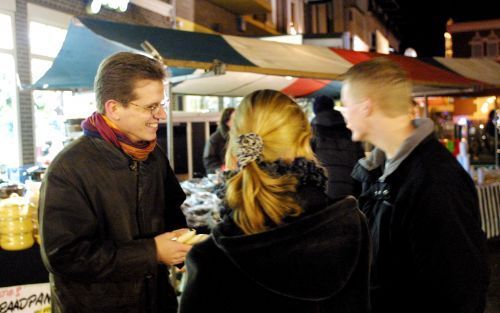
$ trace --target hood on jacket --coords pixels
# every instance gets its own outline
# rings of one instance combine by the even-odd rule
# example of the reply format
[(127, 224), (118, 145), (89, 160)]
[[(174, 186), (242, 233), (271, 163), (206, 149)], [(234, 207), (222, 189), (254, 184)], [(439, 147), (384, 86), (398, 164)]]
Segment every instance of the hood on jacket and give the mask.
[(332, 98), (324, 95), (323, 95), (314, 99), (314, 101), (312, 107), (313, 111), (316, 115), (321, 112), (326, 111), (332, 111), (334, 106), (334, 102)]
[(433, 121), (427, 118), (413, 120), (412, 122), (415, 127), (414, 131), (403, 143), (397, 151), (395, 155), (392, 159), (386, 159), (385, 152), (377, 148), (375, 148), (369, 156), (358, 161), (361, 166), (369, 171), (371, 171), (383, 165), (384, 165), (383, 173), (379, 180), (384, 181), (386, 177), (393, 173), (415, 148), (426, 138), (434, 132), (434, 126)]
[(360, 216), (357, 210), (357, 201), (352, 197), (348, 197), (320, 210), (300, 217), (291, 222), (277, 227), (265, 232), (249, 235), (244, 235), (229, 217), (213, 230), (213, 239), (217, 247), (248, 277), (259, 285), (268, 290), (278, 294), (293, 298), (307, 300), (320, 300), (328, 298), (339, 292), (348, 281), (357, 264), (362, 244), (362, 226)]
[(311, 123), (320, 126), (328, 127), (332, 127), (336, 126), (344, 128), (346, 127), (345, 121), (341, 113), (333, 109), (329, 111), (322, 111), (316, 114)]

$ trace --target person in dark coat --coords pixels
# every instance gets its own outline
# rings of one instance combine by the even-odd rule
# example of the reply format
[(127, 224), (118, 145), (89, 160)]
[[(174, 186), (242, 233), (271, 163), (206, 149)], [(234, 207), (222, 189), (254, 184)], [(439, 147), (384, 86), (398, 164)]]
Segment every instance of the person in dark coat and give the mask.
[[(488, 115), (488, 119), (485, 128), (486, 140), (485, 140), (487, 148), (487, 149), (495, 155), (500, 148), (500, 139), (495, 140), (495, 136), (500, 136), (498, 133), (497, 125), (499, 125), (498, 120), (500, 115), (498, 115), (498, 110), (495, 109), (490, 111)], [(497, 145), (497, 147), (495, 147), (495, 142)]]
[(489, 277), (489, 272), (485, 245), (486, 239), (481, 227), (477, 193), (472, 179), (451, 154), (435, 139), (433, 122), (428, 119), (412, 120), (408, 112), (411, 106), (411, 84), (404, 71), (396, 64), (386, 58), (377, 58), (355, 65), (346, 72), (341, 94), (347, 126), (351, 129), (353, 141), (368, 141), (376, 147), (367, 158), (360, 160), (353, 171), (353, 177), (361, 182), (363, 186), (359, 202), (360, 207), (367, 217), (373, 242), (373, 258), (371, 272), (371, 304), (373, 313), (391, 313), (395, 312), (416, 313), (452, 312), (457, 313), (484, 313)]
[(329, 197), (334, 198), (344, 197), (348, 195), (352, 195), (358, 197), (361, 190), (361, 184), (353, 179), (351, 175), (353, 168), (357, 161), (365, 156), (361, 143), (351, 141), (351, 131), (346, 127), (344, 119), (341, 113), (333, 109), (334, 104), (332, 98), (324, 96), (317, 97), (313, 104), (313, 109), (315, 116), (311, 122), (314, 136), (311, 144), (316, 155), (321, 164), (326, 168), (328, 175), (328, 184), (327, 193)]
[(233, 108), (227, 108), (223, 110), (218, 126), (217, 130), (212, 134), (207, 142), (206, 142), (203, 155), (203, 161), (206, 172), (209, 174), (215, 173), (218, 170), (223, 170), (225, 162), (225, 156), (227, 148), (227, 143), (229, 136), (229, 131), (231, 127), (233, 120), (235, 109)]
[(226, 173), (225, 205), (232, 211), (216, 226), (208, 240), (194, 246), (187, 258), (187, 283), (180, 300), (180, 313), (209, 312), (236, 312), (240, 313), (271, 312), (309, 313), (318, 312), (369, 312), (368, 286), (370, 245), (368, 229), (363, 215), (357, 208), (357, 201), (352, 196), (333, 202), (325, 193), (326, 177), (323, 169), (317, 165), (310, 146), (311, 132), (310, 124), (300, 106), (287, 96), (277, 91), (261, 90), (247, 95), (237, 109), (228, 148), (232, 157), (228, 166), (231, 170)]
[(52, 312), (160, 313), (177, 312), (177, 302), (176, 295), (168, 280), (168, 266), (182, 263), (191, 246), (171, 240), (184, 232), (186, 223), (180, 208), (185, 196), (170, 166), (165, 154), (156, 143), (156, 131), (160, 120), (166, 118), (166, 112), (162, 105), (164, 98), (164, 72), (162, 64), (145, 56), (126, 52), (112, 55), (101, 63), (95, 81), (97, 111), (81, 124), (85, 134), (63, 149), (49, 166), (42, 185), (39, 210), (42, 259), (50, 274)]

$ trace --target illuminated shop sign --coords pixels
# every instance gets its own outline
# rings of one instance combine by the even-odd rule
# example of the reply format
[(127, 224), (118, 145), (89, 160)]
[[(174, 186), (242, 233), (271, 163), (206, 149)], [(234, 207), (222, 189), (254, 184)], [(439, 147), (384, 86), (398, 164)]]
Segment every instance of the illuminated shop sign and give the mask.
[(121, 12), (125, 12), (127, 9), (128, 5), (130, 1), (128, 0), (89, 0), (89, 2), (87, 6), (87, 10), (88, 10), (90, 14), (98, 14), (102, 7), (103, 7), (116, 11)]

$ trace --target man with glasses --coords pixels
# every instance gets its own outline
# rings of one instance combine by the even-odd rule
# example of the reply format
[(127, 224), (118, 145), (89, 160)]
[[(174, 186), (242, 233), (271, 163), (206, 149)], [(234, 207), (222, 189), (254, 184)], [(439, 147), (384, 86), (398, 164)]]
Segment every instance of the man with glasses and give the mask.
[(405, 72), (396, 64), (386, 58), (378, 58), (355, 65), (347, 71), (341, 92), (342, 110), (348, 127), (352, 132), (352, 141), (368, 141), (376, 147), (367, 158), (360, 160), (353, 171), (353, 177), (362, 183), (363, 189), (359, 199), (360, 208), (367, 216), (373, 241), (371, 280), (371, 304), (373, 313), (384, 313), (403, 312), (408, 313), (427, 312), (479, 313), (484, 311), (489, 274), (485, 249), (485, 236), (481, 229), (477, 195), (473, 181), (456, 160), (435, 138), (432, 121), (428, 119), (412, 120), (410, 116), (412, 87)]
[(118, 53), (101, 62), (95, 81), (97, 111), (82, 123), (84, 135), (67, 146), (54, 160), (46, 173), (42, 187), (40, 205), (40, 224), (43, 260), (50, 273), (53, 312), (177, 312), (177, 304), (175, 292), (168, 282), (168, 266), (182, 264), (190, 247), (172, 240), (184, 232), (185, 220), (180, 208), (185, 196), (171, 168), (164, 152), (156, 143), (156, 134), (159, 123), (167, 117), (163, 104), (165, 99), (163, 80), (165, 76), (162, 64), (146, 56), (130, 53)]

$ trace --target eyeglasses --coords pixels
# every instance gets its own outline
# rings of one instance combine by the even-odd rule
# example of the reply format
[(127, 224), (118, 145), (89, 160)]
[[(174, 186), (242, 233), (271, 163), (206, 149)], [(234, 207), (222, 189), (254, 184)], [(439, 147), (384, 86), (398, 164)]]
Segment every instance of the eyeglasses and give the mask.
[(148, 111), (153, 115), (155, 115), (159, 113), (161, 109), (165, 110), (166, 112), (168, 104), (168, 102), (166, 101), (164, 101), (160, 103), (147, 106), (143, 106), (136, 104), (132, 102), (129, 102), (127, 103), (137, 107), (138, 107), (144, 110)]

